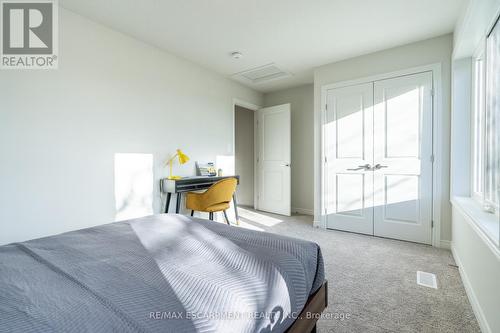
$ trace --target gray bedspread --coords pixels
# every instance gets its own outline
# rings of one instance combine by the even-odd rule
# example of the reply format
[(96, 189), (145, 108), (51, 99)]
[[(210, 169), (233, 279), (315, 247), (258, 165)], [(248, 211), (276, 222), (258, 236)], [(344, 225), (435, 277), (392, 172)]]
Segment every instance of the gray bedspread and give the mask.
[(0, 332), (232, 332), (284, 332), (303, 308), (309, 296), (319, 289), (324, 280), (323, 263), (319, 246), (314, 243), (182, 216), (164, 214), (115, 223), (0, 247)]

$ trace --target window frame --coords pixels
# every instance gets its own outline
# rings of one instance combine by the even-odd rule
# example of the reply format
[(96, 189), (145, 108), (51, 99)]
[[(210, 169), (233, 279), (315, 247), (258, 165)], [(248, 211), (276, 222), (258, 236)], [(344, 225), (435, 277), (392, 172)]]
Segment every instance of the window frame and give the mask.
[[(485, 151), (486, 129), (485, 123), (486, 115), (486, 37), (483, 37), (478, 47), (473, 55), (472, 73), (471, 126), (471, 157), (470, 161), (471, 169), (471, 197), (482, 206), (485, 204), (485, 161), (486, 149)], [(481, 70), (481, 75), (480, 79), (482, 91), (478, 93), (478, 69)], [(481, 67), (478, 68), (478, 62), (481, 62)], [(479, 157), (479, 161), (475, 160), (476, 156)], [(479, 183), (477, 183), (477, 177), (479, 177)], [(475, 190), (479, 188), (479, 192)], [(477, 123), (479, 119), (479, 125)]]
[[(471, 124), (470, 187), (471, 198), (475, 201), (486, 211), (499, 217), (500, 209), (500, 203), (492, 200), (495, 196), (492, 192), (491, 186), (487, 183), (491, 178), (487, 172), (489, 160), (491, 159), (488, 152), (490, 136), (494, 137), (498, 136), (496, 128), (492, 129), (488, 128), (487, 123), (491, 116), (488, 106), (488, 52), (488, 38), (493, 30), (500, 27), (500, 22), (497, 20), (487, 35), (482, 38), (472, 57), (471, 115), (470, 114)], [(478, 81), (480, 85), (478, 89)]]
[[(495, 141), (496, 138), (500, 136), (498, 132), (499, 130), (498, 124), (489, 131), (487, 124), (490, 118), (500, 122), (500, 116), (490, 112), (496, 112), (489, 109), (489, 104), (488, 93), (489, 87), (488, 83), (489, 81), (488, 72), (489, 62), (488, 57), (489, 53), (488, 46), (488, 40), (493, 32), (498, 29), (500, 33), (500, 16), (498, 16), (488, 33), (484, 38), (485, 62), (484, 70), (485, 88), (485, 124), (484, 153), (483, 157), (484, 167), (484, 183), (483, 187), (484, 191), (484, 197), (483, 204), (484, 209), (491, 213), (493, 213), (498, 217), (500, 217), (499, 213), (500, 209), (500, 199), (498, 191), (499, 173), (497, 169), (497, 162), (494, 162), (492, 179), (497, 183), (492, 185), (491, 192), (487, 192), (488, 187), (489, 187), (487, 183), (489, 179), (486, 171), (488, 167), (489, 159), (493, 158), (495, 161), (499, 156), (495, 155), (491, 156), (488, 155), (491, 141), (495, 142), (494, 147), (498, 145)], [(495, 60), (500, 64), (500, 58)], [(496, 98), (500, 101), (500, 96)], [(492, 201), (489, 196), (493, 197)]]

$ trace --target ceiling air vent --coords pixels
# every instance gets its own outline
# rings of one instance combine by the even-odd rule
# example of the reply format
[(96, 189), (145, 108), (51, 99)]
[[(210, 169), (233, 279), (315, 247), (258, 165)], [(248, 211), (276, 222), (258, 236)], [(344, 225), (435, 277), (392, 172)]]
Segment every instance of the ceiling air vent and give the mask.
[(259, 67), (234, 74), (232, 77), (238, 80), (243, 82), (257, 84), (262, 83), (273, 80), (289, 77), (291, 76), (291, 73), (284, 71), (279, 68), (274, 64), (269, 64), (264, 66)]

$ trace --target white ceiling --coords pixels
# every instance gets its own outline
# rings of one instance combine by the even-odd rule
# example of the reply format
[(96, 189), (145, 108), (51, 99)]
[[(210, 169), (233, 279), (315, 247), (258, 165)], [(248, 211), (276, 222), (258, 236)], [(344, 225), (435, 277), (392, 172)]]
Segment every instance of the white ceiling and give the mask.
[[(154, 45), (229, 77), (235, 73), (272, 63), (293, 74), (291, 77), (259, 84), (245, 84), (250, 87), (263, 92), (272, 91), (313, 82), (313, 69), (321, 65), (360, 55), (441, 35), (452, 32), (465, 0), (140, 0), (59, 0), (62, 6), (95, 21)], [(233, 51), (243, 52), (242, 59), (234, 59), (228, 54)]]

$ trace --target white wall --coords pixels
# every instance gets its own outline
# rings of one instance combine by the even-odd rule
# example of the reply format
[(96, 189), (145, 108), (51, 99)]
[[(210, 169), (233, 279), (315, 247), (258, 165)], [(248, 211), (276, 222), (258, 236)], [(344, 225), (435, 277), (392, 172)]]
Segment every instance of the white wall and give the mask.
[(500, 0), (467, 0), (467, 6), (464, 7), (461, 17), (458, 21), (454, 33), (454, 39), (453, 58), (456, 59), (470, 57), (476, 49), (480, 40), (487, 34), (498, 17), (500, 13)]
[(200, 67), (156, 48), (111, 30), (61, 8), (60, 15), (59, 69), (50, 71), (1, 71), (0, 79), (0, 244), (29, 239), (114, 221), (115, 215), (114, 188), (114, 153), (150, 153), (154, 155), (154, 211), (158, 212), (160, 206), (157, 181), (168, 174), (162, 163), (179, 146), (192, 158), (188, 164), (176, 169), (178, 174), (185, 175), (194, 174), (194, 161), (214, 160), (217, 155), (233, 154), (233, 97), (256, 104), (262, 104), (262, 95)]
[(237, 196), (238, 204), (254, 207), (254, 111), (239, 106), (235, 106), (235, 173), (240, 176), (240, 183), (237, 189)]
[(455, 260), (458, 266), (471, 304), (473, 308), (483, 333), (487, 333), (500, 332), (500, 252), (496, 249), (494, 244), (488, 244), (489, 242), (479, 229), (475, 227), (472, 219), (456, 206), (453, 209), (453, 236), (452, 249)]
[(264, 105), (265, 107), (289, 103), (291, 104), (291, 135), (292, 145), (291, 156), (292, 160), (291, 175), (292, 182), (291, 186), (292, 194), (292, 211), (312, 215), (314, 202), (314, 185), (313, 181), (314, 177), (314, 88), (312, 84), (270, 93), (264, 95)]
[(470, 198), (470, 155), (470, 121), (472, 113), (470, 98), (472, 87), (472, 55), (484, 38), (500, 13), (500, 0), (470, 0), (461, 20), (457, 25), (455, 33), (453, 72), (452, 140), (451, 144), (452, 156), (452, 185), (451, 189), (453, 201), (452, 238), (451, 247), (462, 277), (470, 302), (478, 320), (481, 330), (485, 333), (500, 332), (500, 249), (478, 225), (482, 222), (494, 221), (495, 216), (484, 213), (480, 204)]
[(471, 57), (452, 62), (452, 106), (451, 129), (451, 137), (452, 147), (456, 147), (456, 149), (451, 149), (450, 158), (450, 172), (451, 176), (450, 195), (467, 196), (471, 196), (471, 188), (470, 184), (471, 174), (471, 150), (472, 152), (471, 141), (472, 130), (471, 121), (471, 108), (472, 98), (471, 93), (472, 73), (473, 63)]
[[(447, 241), (451, 240), (451, 208), (449, 194), (449, 163), (450, 111), (451, 59), (453, 38), (451, 34), (439, 37), (398, 47), (334, 63), (320, 67), (315, 70), (314, 84), (315, 88), (315, 177), (315, 193), (319, 193), (321, 184), (320, 173), (321, 154), (320, 149), (320, 130), (319, 126), (321, 110), (321, 89), (323, 85), (393, 72), (430, 64), (441, 63), (442, 73), (442, 110), (444, 114), (444, 121), (442, 125), (443, 137), (440, 148), (442, 152), (442, 172), (439, 176), (444, 195), (440, 198), (441, 206), (441, 239)], [(315, 196), (315, 220), (318, 224), (320, 220), (320, 207), (319, 196)]]

